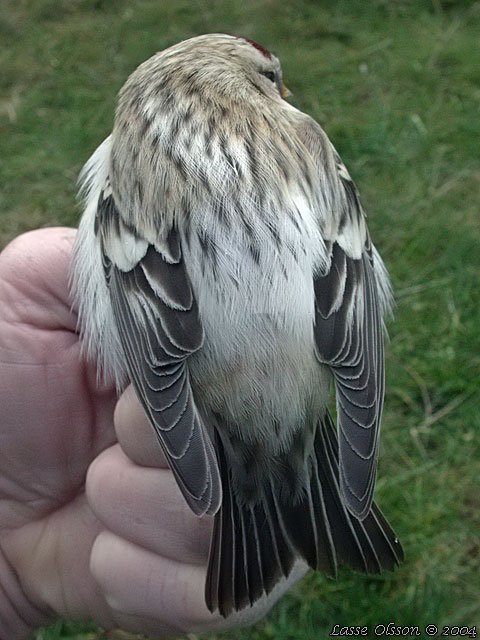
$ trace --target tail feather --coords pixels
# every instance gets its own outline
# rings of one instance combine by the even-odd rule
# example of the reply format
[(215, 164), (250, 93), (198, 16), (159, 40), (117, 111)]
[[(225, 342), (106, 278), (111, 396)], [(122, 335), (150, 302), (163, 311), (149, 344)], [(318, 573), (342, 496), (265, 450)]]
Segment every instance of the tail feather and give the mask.
[(328, 497), (330, 520), (335, 523), (335, 542), (337, 555), (345, 564), (362, 573), (380, 573), (381, 567), (376, 552), (361, 522), (352, 515), (341, 498), (339, 479), (338, 446), (333, 424), (328, 413), (318, 430), (315, 438), (321, 441), (315, 445), (318, 460), (319, 452), (323, 450), (325, 454), (323, 462), (320, 466), (323, 473), (322, 486), (330, 488), (325, 492)]
[(316, 543), (319, 548), (318, 553), (318, 560), (316, 566), (310, 565), (314, 568), (321, 570), (331, 577), (336, 577), (338, 566), (335, 547), (335, 543), (330, 526), (328, 513), (330, 512), (329, 501), (329, 495), (322, 489), (325, 485), (320, 478), (322, 470), (318, 468), (317, 459), (312, 459), (312, 465), (310, 487), (310, 491), (313, 501), (313, 517), (315, 518), (317, 526), (317, 539)]
[(266, 495), (266, 511), (270, 517), (266, 518), (269, 525), (271, 538), (281, 572), (283, 576), (288, 577), (293, 567), (295, 559), (292, 546), (288, 539), (285, 529), (279, 518), (279, 514), (274, 500), (275, 490), (272, 484), (272, 477), (270, 481)]
[(248, 547), (243, 515), (242, 511), (240, 511), (236, 502), (232, 500), (233, 504), (233, 520), (236, 524), (234, 531), (234, 546), (235, 552), (234, 573), (235, 571), (233, 589), (234, 593), (233, 602), (235, 610), (240, 610), (251, 604), (250, 597), (250, 591), (248, 573), (248, 558), (247, 551)]
[[(274, 501), (276, 514), (282, 525), (282, 532), (288, 542), (293, 554), (304, 558), (311, 567), (322, 569), (330, 575), (335, 575), (335, 563), (331, 540), (328, 535), (328, 523), (320, 522), (318, 527), (309, 487), (305, 487), (305, 494), (302, 501), (294, 504), (283, 499), (274, 492)], [(266, 517), (272, 517), (268, 513)]]
[[(336, 479), (335, 470), (329, 455), (326, 455), (324, 464), (316, 465), (315, 469), (318, 475), (318, 483), (324, 490), (326, 509), (329, 516), (329, 522), (335, 522), (335, 531), (334, 544), (337, 557), (341, 559), (355, 570), (361, 572), (368, 572), (368, 565), (364, 550), (365, 542), (357, 533), (345, 506), (339, 498), (339, 487)], [(328, 452), (328, 444), (322, 441), (324, 451)], [(318, 437), (323, 440), (323, 434), (320, 427)]]
[[(235, 575), (236, 571), (235, 562), (235, 557), (238, 553), (236, 542), (237, 527), (233, 521), (234, 513), (234, 504), (232, 501), (230, 483), (224, 485), (227, 490), (223, 499), (225, 500), (225, 509), (222, 509), (221, 526), (219, 576), (219, 592), (229, 594), (230, 600), (228, 605), (230, 609), (234, 606), (235, 588)], [(230, 544), (224, 544), (223, 540), (228, 540)]]
[(223, 514), (226, 509), (225, 500), (225, 494), (222, 497), (222, 507), (217, 513), (215, 517), (212, 535), (210, 545), (209, 560), (205, 586), (205, 594), (207, 606), (212, 612), (219, 608), (218, 597), (218, 593), (220, 578), (220, 563), (222, 547), (222, 524)]
[(239, 499), (232, 486), (230, 470), (220, 436), (216, 438), (217, 453), (222, 480), (223, 500), (221, 510), (215, 517), (205, 592), (207, 605), (212, 612), (216, 609), (224, 616), (253, 604), (264, 594), (268, 594), (283, 576), (288, 577), (297, 558), (303, 558), (312, 568), (321, 570), (332, 576), (336, 575), (337, 564), (345, 564), (362, 573), (379, 573), (384, 569), (392, 569), (403, 560), (403, 551), (394, 532), (375, 503), (362, 521), (351, 514), (342, 501), (339, 483), (338, 443), (335, 427), (328, 412), (316, 429), (314, 451), (306, 463), (303, 488), (294, 499), (291, 491), (285, 490), (285, 486), (292, 482), (292, 466), (287, 457), (279, 462), (286, 475), (282, 478), (265, 470), (265, 485), (259, 499), (253, 504), (246, 504)]
[[(360, 571), (367, 573), (381, 573), (382, 569), (392, 570), (402, 562), (404, 558), (403, 550), (396, 535), (376, 503), (372, 503), (372, 507), (367, 517), (362, 521), (356, 518), (344, 507), (347, 515), (361, 542), (367, 562), (366, 568)], [(317, 437), (323, 434), (323, 443), (328, 442), (328, 452), (326, 457), (331, 465), (333, 472), (330, 477), (336, 482), (338, 489), (334, 493), (338, 501), (343, 505), (340, 495), (339, 485), (337, 481), (339, 474), (338, 444), (335, 426), (328, 412), (317, 431)], [(320, 449), (316, 446), (317, 457)]]
[(260, 570), (261, 582), (259, 586), (261, 592), (269, 593), (273, 587), (281, 577), (281, 568), (278, 562), (267, 521), (268, 515), (264, 509), (264, 505), (260, 504), (250, 508), (251, 520), (256, 548), (256, 553), (258, 560), (258, 565)]
[[(251, 605), (263, 595), (263, 579), (257, 531), (253, 517), (253, 512), (248, 508), (243, 511), (243, 524), (245, 528), (246, 548), (246, 557), (247, 575), (249, 591), (248, 595)], [(225, 598), (224, 594), (220, 594), (219, 598)]]
[[(365, 529), (371, 540), (375, 540), (375, 547), (377, 551), (381, 548), (383, 552), (381, 558), (382, 568), (393, 571), (404, 559), (404, 554), (403, 549), (395, 533), (381, 511), (376, 503), (372, 503), (371, 513), (372, 521), (364, 522)], [(382, 536), (380, 539), (374, 539), (373, 527), (373, 521), (376, 525), (375, 531), (381, 532)]]

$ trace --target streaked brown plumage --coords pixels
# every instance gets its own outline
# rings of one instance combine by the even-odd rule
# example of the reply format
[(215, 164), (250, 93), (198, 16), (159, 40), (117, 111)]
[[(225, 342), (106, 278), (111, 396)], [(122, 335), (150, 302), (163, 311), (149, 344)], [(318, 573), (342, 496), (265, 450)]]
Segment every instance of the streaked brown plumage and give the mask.
[[(217, 34), (193, 38), (156, 55), (134, 71), (121, 91), (113, 133), (96, 152), (85, 168), (86, 209), (77, 239), (73, 279), (85, 344), (108, 376), (113, 376), (120, 386), (131, 379), (188, 504), (197, 514), (216, 514), (206, 588), (207, 605), (226, 616), (255, 602), (291, 571), (298, 557), (333, 576), (339, 562), (369, 574), (392, 568), (403, 558), (400, 543), (373, 501), (384, 381), (383, 319), (390, 305), (390, 286), (383, 263), (371, 243), (358, 193), (339, 156), (318, 124), (283, 100), (283, 84), (279, 60), (249, 40)], [(337, 394), (338, 434), (326, 407), (332, 380)]]

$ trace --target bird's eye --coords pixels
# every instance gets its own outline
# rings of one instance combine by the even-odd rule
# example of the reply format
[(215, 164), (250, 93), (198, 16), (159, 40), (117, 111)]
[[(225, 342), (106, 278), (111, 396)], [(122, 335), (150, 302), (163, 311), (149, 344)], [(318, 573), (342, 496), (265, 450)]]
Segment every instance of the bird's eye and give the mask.
[(271, 71), (266, 71), (268, 72), (264, 72), (263, 75), (270, 80), (270, 81), (275, 82), (275, 73)]

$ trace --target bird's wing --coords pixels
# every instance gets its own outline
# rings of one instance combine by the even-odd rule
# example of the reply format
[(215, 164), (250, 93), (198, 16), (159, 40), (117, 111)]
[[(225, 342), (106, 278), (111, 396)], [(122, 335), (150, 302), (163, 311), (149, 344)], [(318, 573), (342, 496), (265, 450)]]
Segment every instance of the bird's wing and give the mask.
[(221, 484), (215, 451), (195, 404), (189, 380), (188, 357), (202, 346), (203, 332), (196, 302), (182, 256), (179, 232), (172, 228), (163, 240), (152, 244), (142, 238), (124, 222), (116, 206), (108, 180), (100, 195), (96, 221), (96, 232), (100, 234), (102, 258), (117, 327), (130, 379), (156, 434), (185, 499), (195, 514), (214, 514), (221, 504)]
[(334, 377), (336, 390), (340, 465), (340, 486), (349, 510), (362, 520), (370, 510), (375, 482), (379, 439), (379, 432), (384, 390), (384, 361), (382, 329), (371, 257), (367, 248), (359, 259), (350, 258), (338, 243), (333, 242), (330, 269), (327, 275), (315, 279), (314, 285), (316, 302), (315, 337), (319, 358), (330, 367)]
[(328, 230), (324, 235), (329, 256), (329, 268), (314, 277), (314, 287), (316, 304), (314, 333), (319, 360), (329, 367), (334, 377), (336, 392), (339, 447), (339, 462), (340, 486), (345, 503), (351, 513), (362, 520), (370, 513), (375, 483), (379, 442), (379, 434), (384, 392), (384, 357), (383, 326), (384, 291), (388, 289), (388, 279), (380, 259), (369, 239), (364, 214), (357, 190), (347, 171), (333, 147), (326, 151), (324, 145), (324, 160), (330, 154), (330, 179), (334, 195), (332, 199), (337, 209), (328, 224)]

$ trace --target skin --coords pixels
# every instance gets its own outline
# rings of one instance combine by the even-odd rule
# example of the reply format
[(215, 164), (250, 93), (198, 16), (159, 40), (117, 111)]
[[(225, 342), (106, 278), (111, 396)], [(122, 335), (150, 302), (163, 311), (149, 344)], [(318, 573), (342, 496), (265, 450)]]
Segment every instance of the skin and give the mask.
[(20, 618), (30, 602), (38, 616), (31, 614), (8, 635), (9, 640), (26, 637), (29, 629), (61, 616), (79, 620), (92, 620), (103, 627), (139, 631), (161, 637), (172, 633), (220, 629), (259, 619), (279, 596), (280, 592), (247, 614), (226, 621), (206, 610), (204, 586), (212, 519), (194, 517), (180, 493), (130, 386), (117, 402), (113, 385), (97, 385), (95, 366), (81, 359), (75, 312), (71, 307), (68, 285), (68, 273), (75, 230), (63, 228), (34, 231), (15, 239), (0, 255), (0, 455), (0, 588), (8, 589), (5, 567), (10, 564), (24, 593), (13, 605), (20, 609)]

